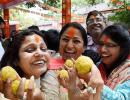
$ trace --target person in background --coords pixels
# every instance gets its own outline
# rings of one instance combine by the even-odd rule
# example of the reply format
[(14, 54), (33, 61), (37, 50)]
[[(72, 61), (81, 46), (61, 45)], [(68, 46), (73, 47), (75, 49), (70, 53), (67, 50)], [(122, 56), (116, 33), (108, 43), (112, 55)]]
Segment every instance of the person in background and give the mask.
[[(40, 89), (41, 85), (40, 84), (40, 78), (42, 74), (43, 76), (47, 72), (48, 66), (49, 61), (50, 57), (49, 53), (47, 51), (47, 47), (42, 37), (41, 33), (37, 32), (39, 31), (29, 30), (23, 30), (16, 34), (11, 37), (7, 49), (4, 54), (2, 58), (0, 66), (2, 68), (6, 66), (10, 66), (14, 68), (17, 72), (21, 78), (20, 85), (16, 94), (16, 95), (13, 94), (11, 90), (12, 90), (11, 86), (12, 82), (13, 81), (9, 79), (8, 78), (6, 82), (3, 82), (0, 76), (0, 92), (4, 93), (4, 96), (9, 99), (12, 100), (44, 100), (44, 99), (46, 100), (44, 96), (45, 94)], [(26, 79), (30, 79), (29, 87), (26, 93), (24, 91), (24, 87), (25, 81)], [(34, 89), (34, 84), (36, 84), (36, 86)], [(5, 84), (7, 84), (6, 85), (2, 85), (2, 83)], [(35, 76), (33, 77), (30, 76)], [(3, 90), (2, 87), (3, 86)], [(0, 98), (2, 98), (1, 96)], [(4, 100), (3, 98), (2, 100)]]
[(86, 25), (88, 36), (87, 35), (88, 40), (88, 44), (86, 49), (83, 55), (88, 56), (92, 59), (93, 59), (94, 63), (96, 64), (100, 61), (100, 57), (97, 51), (97, 42), (99, 37), (101, 33), (107, 25), (106, 19), (105, 18), (101, 12), (96, 10), (92, 10), (94, 11), (89, 12), (86, 19)]
[[(101, 61), (98, 67), (100, 71), (104, 84), (102, 88), (99, 88), (100, 85), (97, 85), (96, 89), (97, 89), (96, 93), (99, 90), (103, 92), (98, 93), (98, 98), (94, 98), (95, 96), (95, 94), (91, 95), (93, 96), (91, 100), (130, 100), (130, 44), (130, 35), (127, 29), (125, 29), (122, 25), (116, 24), (115, 25), (111, 25), (105, 28), (105, 29), (102, 33), (99, 38), (98, 45), (99, 45), (98, 48), (99, 53), (101, 56)], [(70, 92), (69, 92), (72, 98), (69, 100), (82, 100), (80, 93), (79, 95), (80, 88), (79, 90), (75, 88), (78, 88), (73, 85), (77, 82), (71, 82), (74, 80), (70, 80), (75, 78), (76, 73), (75, 73), (71, 71), (71, 74), (69, 71), (71, 78), (68, 83), (69, 86), (73, 86), (74, 87), (70, 88)], [(98, 79), (93, 80), (96, 85), (97, 82), (97, 84), (101, 83), (97, 77), (98, 77), (98, 73), (96, 77)], [(79, 99), (73, 99), (77, 97)], [(90, 95), (91, 94), (86, 94), (86, 95)], [(94, 84), (92, 87), (94, 88)], [(83, 100), (87, 100), (87, 97), (86, 99)], [(74, 92), (77, 91), (79, 91), (78, 92)], [(85, 94), (84, 96), (85, 98)]]
[(40, 31), (39, 27), (35, 25), (31, 25), (33, 26), (29, 26), (28, 29), (38, 31)]
[(86, 19), (86, 25), (88, 36), (88, 44), (86, 49), (89, 50), (87, 49), (92, 50), (93, 50), (97, 52), (97, 48), (96, 45), (98, 41), (98, 39), (100, 35), (104, 29), (107, 25), (106, 19), (105, 18), (101, 12), (96, 10), (92, 10), (94, 11), (89, 12)]
[(51, 29), (45, 32), (43, 37), (47, 45), (47, 49), (48, 48), (51, 55), (51, 56), (55, 56), (56, 53), (58, 53), (59, 39), (59, 32), (58, 31), (54, 29)]
[(4, 49), (2, 45), (3, 41), (4, 36), (5, 37), (3, 32), (5, 31), (3, 31), (5, 22), (1, 16), (0, 17), (0, 61), (4, 53)]

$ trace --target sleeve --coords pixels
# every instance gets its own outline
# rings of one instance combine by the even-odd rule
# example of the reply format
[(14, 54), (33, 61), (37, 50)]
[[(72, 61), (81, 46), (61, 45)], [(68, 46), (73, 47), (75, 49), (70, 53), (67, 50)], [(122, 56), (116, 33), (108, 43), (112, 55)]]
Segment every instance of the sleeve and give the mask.
[(5, 98), (3, 93), (0, 92), (0, 100), (8, 100), (10, 99)]
[(117, 85), (114, 90), (110, 89), (108, 86), (104, 86), (101, 97), (101, 100), (130, 100), (130, 80), (129, 80), (121, 84), (119, 84)]
[(44, 92), (45, 96), (45, 100), (60, 100), (60, 95), (59, 88), (60, 90), (60, 85), (57, 78), (56, 72), (54, 70), (51, 70), (47, 71), (48, 72), (44, 75), (45, 76), (41, 78), (41, 84), (40, 82), (41, 86), (41, 91)]

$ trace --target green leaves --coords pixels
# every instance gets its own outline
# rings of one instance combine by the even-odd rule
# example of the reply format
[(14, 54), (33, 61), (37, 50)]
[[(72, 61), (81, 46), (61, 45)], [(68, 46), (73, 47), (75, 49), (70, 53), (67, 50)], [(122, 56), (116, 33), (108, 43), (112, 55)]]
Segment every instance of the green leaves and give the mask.
[[(118, 9), (122, 9), (123, 10), (115, 11), (114, 14), (115, 15), (109, 16), (109, 20), (111, 20), (115, 22), (119, 22), (124, 23), (129, 26), (127, 27), (130, 27), (130, 9), (128, 9), (128, 6), (130, 6), (130, 2), (129, 2), (125, 0), (121, 1), (123, 0), (117, 0), (119, 1), (115, 4), (112, 5), (118, 8)], [(121, 4), (120, 6), (118, 2), (123, 2), (122, 6)]]

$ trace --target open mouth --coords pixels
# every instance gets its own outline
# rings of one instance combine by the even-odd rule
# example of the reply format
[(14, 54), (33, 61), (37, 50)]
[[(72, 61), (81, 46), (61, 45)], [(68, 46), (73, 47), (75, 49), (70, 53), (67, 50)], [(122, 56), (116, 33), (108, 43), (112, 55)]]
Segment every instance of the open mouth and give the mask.
[(75, 52), (71, 51), (72, 52), (65, 52), (65, 56), (68, 58), (73, 58), (75, 56)]
[(36, 66), (43, 67), (45, 65), (45, 61), (41, 60), (37, 61), (36, 61), (32, 64)]

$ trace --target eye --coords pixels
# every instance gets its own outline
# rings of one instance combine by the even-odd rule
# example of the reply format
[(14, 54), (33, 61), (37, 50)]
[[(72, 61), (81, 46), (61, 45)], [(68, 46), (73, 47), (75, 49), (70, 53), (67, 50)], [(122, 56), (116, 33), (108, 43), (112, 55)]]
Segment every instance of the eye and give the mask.
[(113, 44), (109, 43), (111, 44), (106, 44), (107, 47), (115, 47), (119, 45)]
[(67, 42), (70, 40), (66, 38), (62, 38), (62, 41)]
[(96, 20), (97, 22), (101, 22), (103, 20), (101, 18), (97, 18)]
[(28, 48), (24, 51), (26, 52), (31, 53), (36, 50), (35, 49), (35, 48)]
[(77, 40), (73, 40), (74, 43), (77, 44), (81, 42), (82, 41)]
[(93, 19), (89, 19), (87, 22), (87, 24), (93, 23)]
[(48, 51), (47, 50), (47, 48), (43, 48), (43, 47), (40, 49), (44, 52)]

